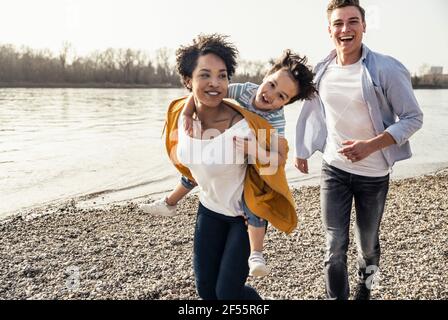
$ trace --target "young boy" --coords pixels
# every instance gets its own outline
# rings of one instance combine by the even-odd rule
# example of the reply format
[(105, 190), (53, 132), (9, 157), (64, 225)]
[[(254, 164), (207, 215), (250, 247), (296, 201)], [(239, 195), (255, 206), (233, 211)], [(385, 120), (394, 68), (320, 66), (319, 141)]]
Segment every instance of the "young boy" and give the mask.
[[(297, 101), (311, 98), (316, 91), (313, 81), (313, 73), (307, 65), (307, 59), (287, 50), (275, 63), (268, 72), (260, 86), (252, 83), (236, 84), (229, 85), (228, 98), (234, 99), (243, 107), (266, 119), (276, 131), (278, 136), (278, 150), (270, 150), (278, 153), (278, 165), (284, 165), (287, 157), (287, 143), (284, 137), (285, 129), (285, 122), (283, 106)], [(257, 216), (248, 209), (243, 198), (243, 207), (248, 223), (248, 229), (251, 251), (249, 260), (250, 276), (266, 276), (269, 272), (262, 254), (263, 244), (267, 222)], [(194, 188), (195, 184), (182, 176), (181, 181), (169, 195), (150, 204), (144, 204), (139, 207), (146, 213), (162, 216), (172, 216), (176, 214), (176, 206), (178, 202), (182, 198)], [(195, 108), (193, 99), (190, 97), (187, 101), (185, 110), (183, 114), (185, 119), (184, 125), (187, 132), (192, 136), (193, 116)], [(236, 138), (236, 146), (246, 154), (249, 152), (246, 142)]]

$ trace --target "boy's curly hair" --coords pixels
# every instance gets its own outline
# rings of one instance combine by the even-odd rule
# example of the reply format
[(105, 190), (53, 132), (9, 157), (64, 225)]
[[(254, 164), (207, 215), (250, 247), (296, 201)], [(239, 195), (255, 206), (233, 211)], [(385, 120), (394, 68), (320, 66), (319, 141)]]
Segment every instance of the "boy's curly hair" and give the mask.
[(328, 5), (327, 8), (327, 12), (328, 20), (330, 20), (331, 15), (333, 11), (339, 8), (345, 8), (343, 7), (353, 6), (357, 8), (360, 12), (361, 13), (362, 21), (365, 22), (365, 10), (360, 5), (359, 0), (331, 0)]
[(267, 76), (272, 74), (280, 70), (286, 70), (292, 78), (298, 85), (298, 95), (294, 96), (290, 100), (287, 104), (290, 104), (298, 100), (308, 100), (312, 99), (317, 91), (315, 85), (313, 81), (314, 75), (311, 67), (307, 65), (308, 61), (306, 56), (301, 57), (301, 56), (293, 52), (288, 48), (279, 59), (273, 63), (273, 65), (269, 71), (267, 72)]
[(227, 40), (228, 36), (214, 33), (215, 34), (201, 34), (194, 39), (191, 45), (182, 46), (176, 50), (176, 65), (177, 71), (181, 77), (182, 82), (187, 89), (192, 90), (188, 88), (186, 80), (192, 77), (192, 74), (197, 65), (198, 57), (211, 53), (214, 54), (222, 59), (226, 66), (228, 79), (230, 80), (231, 76), (235, 73), (235, 69), (237, 64), (236, 60), (238, 53), (237, 48)]

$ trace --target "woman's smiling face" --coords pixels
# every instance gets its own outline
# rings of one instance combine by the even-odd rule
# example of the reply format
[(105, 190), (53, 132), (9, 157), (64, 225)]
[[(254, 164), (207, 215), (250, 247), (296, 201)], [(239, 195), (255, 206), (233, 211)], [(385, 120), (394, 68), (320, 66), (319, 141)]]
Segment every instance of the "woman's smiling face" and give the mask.
[(227, 95), (227, 93), (229, 82), (226, 65), (224, 61), (215, 54), (209, 53), (210, 54), (203, 55), (198, 58), (196, 67), (193, 71), (191, 79), (187, 80), (188, 85), (191, 89), (196, 101), (201, 105), (212, 107), (217, 107)]

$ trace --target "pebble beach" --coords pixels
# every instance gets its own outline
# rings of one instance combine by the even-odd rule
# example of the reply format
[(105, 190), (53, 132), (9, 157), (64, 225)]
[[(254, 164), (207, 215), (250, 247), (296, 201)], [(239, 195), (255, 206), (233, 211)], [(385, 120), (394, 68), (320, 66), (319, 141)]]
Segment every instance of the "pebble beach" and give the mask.
[[(129, 202), (97, 208), (80, 208), (76, 199), (42, 208), (23, 211), (0, 221), (0, 299), (61, 299), (199, 299), (195, 290), (192, 262), (193, 235), (198, 201), (197, 196), (189, 196), (179, 204), (177, 216), (171, 218), (153, 217), (143, 213), (137, 208), (140, 203), (153, 201), (148, 198), (138, 202)], [(392, 181), (380, 233), (382, 256), (380, 274), (376, 288), (372, 292), (372, 300), (448, 299), (448, 190), (448, 169), (430, 175)], [(299, 227), (288, 236), (269, 226), (265, 244), (265, 256), (272, 271), (269, 276), (262, 278), (249, 278), (248, 282), (263, 296), (275, 299), (325, 299), (323, 268), (324, 246), (325, 240), (320, 218), (319, 186), (295, 188), (292, 193), (298, 205)], [(348, 263), (351, 289), (356, 286), (356, 247), (353, 241), (353, 227), (352, 223)]]

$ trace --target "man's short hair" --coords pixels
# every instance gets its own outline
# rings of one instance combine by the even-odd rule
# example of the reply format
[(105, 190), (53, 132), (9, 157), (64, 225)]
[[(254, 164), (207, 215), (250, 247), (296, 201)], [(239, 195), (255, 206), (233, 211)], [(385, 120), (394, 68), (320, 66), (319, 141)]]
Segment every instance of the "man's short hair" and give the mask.
[(345, 7), (352, 6), (356, 7), (360, 12), (361, 13), (362, 21), (365, 22), (365, 12), (364, 8), (360, 7), (359, 0), (331, 0), (328, 5), (327, 8), (327, 15), (329, 22), (332, 13), (334, 10)]

